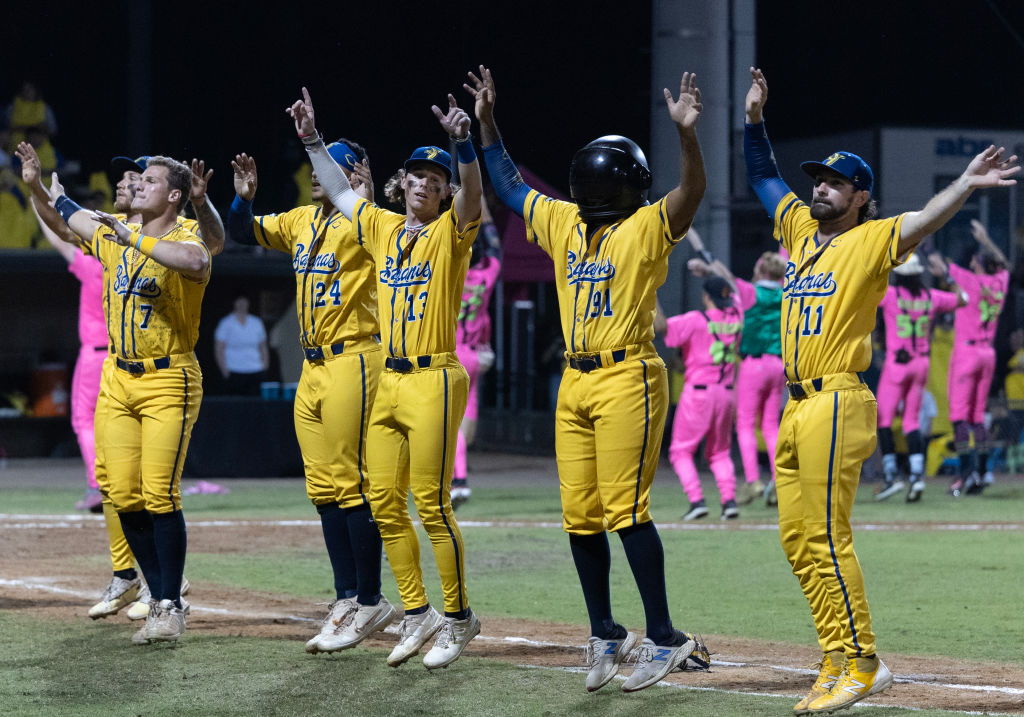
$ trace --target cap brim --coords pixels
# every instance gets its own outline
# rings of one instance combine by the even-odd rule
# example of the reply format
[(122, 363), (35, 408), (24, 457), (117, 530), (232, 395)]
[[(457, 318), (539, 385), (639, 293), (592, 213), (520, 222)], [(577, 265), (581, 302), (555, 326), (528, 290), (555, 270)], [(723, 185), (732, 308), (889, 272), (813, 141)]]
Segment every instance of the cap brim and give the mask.
[(409, 171), (416, 166), (421, 164), (430, 165), (438, 168), (445, 172), (447, 178), (450, 183), (452, 176), (452, 170), (444, 164), (433, 160), (423, 158), (421, 159), (407, 160), (404, 164), (404, 168)]
[(843, 179), (852, 184), (852, 180), (831, 167), (820, 162), (808, 161), (800, 165), (801, 169), (808, 175), (813, 178), (820, 176), (823, 172)]
[(111, 160), (110, 165), (111, 171), (119, 175), (129, 171), (139, 173), (143, 173), (144, 169), (133, 159), (123, 156), (116, 156)]

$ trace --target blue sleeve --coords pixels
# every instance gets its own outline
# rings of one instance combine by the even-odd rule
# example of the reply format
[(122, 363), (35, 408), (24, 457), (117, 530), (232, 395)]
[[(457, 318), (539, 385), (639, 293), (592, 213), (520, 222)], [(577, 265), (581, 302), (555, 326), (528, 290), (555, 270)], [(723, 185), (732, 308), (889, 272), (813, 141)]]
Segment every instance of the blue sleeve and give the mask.
[(766, 131), (764, 121), (756, 125), (744, 124), (744, 155), (748, 181), (770, 216), (774, 218), (776, 208), (783, 197), (791, 191), (781, 178)]
[(254, 217), (252, 207), (252, 201), (247, 201), (236, 195), (231, 205), (228, 216), (228, 235), (237, 243), (254, 246), (258, 244), (253, 228)]
[(483, 148), (487, 170), (498, 197), (511, 209), (522, 218), (525, 200), (532, 188), (526, 185), (500, 140), (496, 143)]

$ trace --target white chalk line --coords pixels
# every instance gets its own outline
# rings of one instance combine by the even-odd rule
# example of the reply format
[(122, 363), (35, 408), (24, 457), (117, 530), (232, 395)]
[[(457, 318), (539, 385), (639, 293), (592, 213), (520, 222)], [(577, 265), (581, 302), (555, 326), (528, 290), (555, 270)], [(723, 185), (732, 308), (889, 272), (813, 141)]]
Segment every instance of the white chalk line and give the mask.
[[(908, 676), (895, 676), (894, 681), (899, 683), (961, 691), (985, 692), (1012, 695), (1024, 695), (1024, 689), (1008, 687), (981, 685), (970, 685), (936, 682), (940, 675), (912, 675)], [(0, 587), (17, 587), (76, 597), (87, 600), (97, 598), (93, 593), (64, 588), (53, 583), (51, 579), (34, 577), (22, 579), (0, 579)], [(190, 607), (192, 611), (224, 616), (276, 620), (285, 620), (303, 623), (317, 623), (321, 620), (296, 615), (253, 611), (240, 611), (199, 605), (193, 602)], [(493, 637), (481, 635), (474, 639), (486, 642), (527, 645), (534, 647), (546, 647), (570, 650), (583, 650), (583, 646), (537, 640), (516, 636)], [(766, 668), (776, 671), (812, 676), (817, 673), (812, 669), (753, 662), (712, 659), (713, 667), (739, 668), (748, 667)], [(668, 686), (685, 689), (713, 691), (753, 696), (789, 697), (788, 695), (685, 685), (665, 684)], [(584, 671), (583, 667), (550, 668), (532, 665), (520, 666), (543, 669), (557, 669), (575, 672)], [(394, 634), (397, 630), (397, 621), (385, 630)], [(983, 714), (979, 712), (963, 712), (963, 714)], [(798, 699), (804, 696), (800, 694), (791, 696)], [(866, 706), (875, 703), (859, 703)]]
[[(1001, 531), (1013, 532), (1024, 530), (1024, 523), (854, 523), (853, 527), (858, 531), (881, 532), (912, 532), (933, 531), (946, 532)], [(104, 519), (102, 515), (67, 514), (63, 515), (19, 514), (0, 514), (0, 529), (48, 529), (81, 528), (88, 524), (101, 523)], [(208, 520), (186, 520), (188, 526), (199, 528), (264, 527), (320, 527), (320, 521), (308, 519), (224, 519)], [(778, 531), (778, 525), (773, 523), (688, 523), (658, 522), (658, 528), (664, 530), (697, 531)], [(562, 528), (562, 522), (544, 521), (495, 521), (459, 520), (459, 526), (465, 528)], [(419, 525), (419, 521), (413, 520), (414, 524)]]

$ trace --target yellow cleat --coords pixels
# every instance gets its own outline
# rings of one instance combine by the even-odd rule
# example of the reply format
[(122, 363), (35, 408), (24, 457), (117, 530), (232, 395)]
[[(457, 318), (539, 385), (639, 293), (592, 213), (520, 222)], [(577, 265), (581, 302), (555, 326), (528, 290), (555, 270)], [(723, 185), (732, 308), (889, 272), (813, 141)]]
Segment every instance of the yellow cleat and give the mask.
[(837, 682), (829, 692), (810, 703), (808, 713), (828, 713), (849, 707), (864, 698), (883, 691), (893, 684), (893, 674), (878, 657), (848, 660)]
[(803, 715), (811, 711), (807, 708), (813, 701), (822, 696), (828, 694), (837, 681), (846, 664), (845, 654), (841, 651), (832, 651), (824, 655), (818, 666), (820, 671), (808, 695), (793, 707), (795, 715)]

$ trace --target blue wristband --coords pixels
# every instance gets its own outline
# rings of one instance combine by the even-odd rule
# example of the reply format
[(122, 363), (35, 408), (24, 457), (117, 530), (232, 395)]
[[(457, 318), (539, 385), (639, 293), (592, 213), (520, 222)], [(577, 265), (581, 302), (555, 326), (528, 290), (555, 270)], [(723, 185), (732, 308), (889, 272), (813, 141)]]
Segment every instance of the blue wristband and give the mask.
[(68, 223), (71, 216), (78, 211), (82, 210), (82, 207), (65, 195), (61, 195), (56, 201), (54, 205), (55, 210), (59, 213), (63, 220)]
[(458, 161), (463, 164), (472, 164), (477, 158), (472, 142), (471, 135), (467, 135), (465, 140), (456, 142), (456, 146)]

